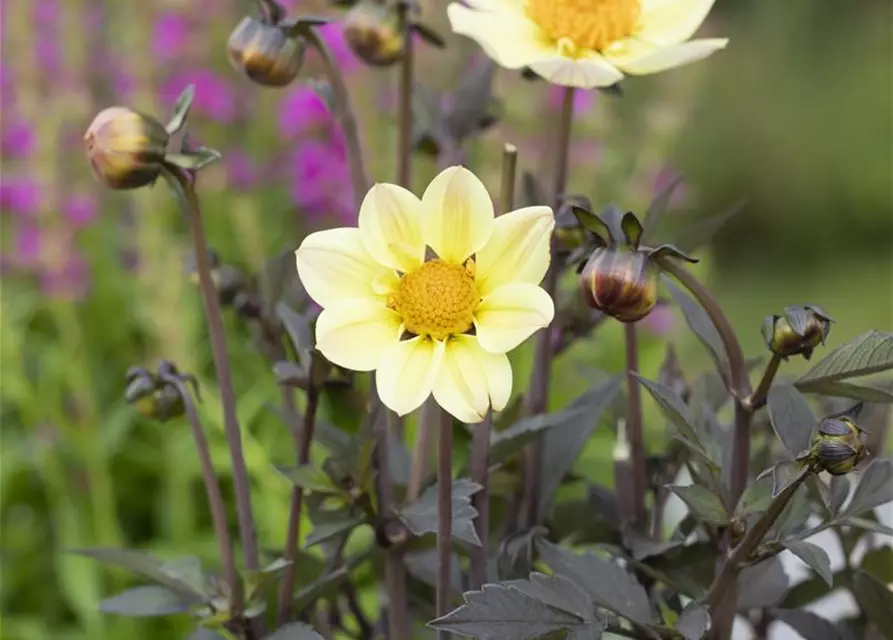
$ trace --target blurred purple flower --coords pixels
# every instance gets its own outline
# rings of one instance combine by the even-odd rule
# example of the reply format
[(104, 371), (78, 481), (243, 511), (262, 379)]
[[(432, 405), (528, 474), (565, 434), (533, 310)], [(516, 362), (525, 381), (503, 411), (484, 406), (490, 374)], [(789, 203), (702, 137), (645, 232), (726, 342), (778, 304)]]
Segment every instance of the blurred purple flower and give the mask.
[(32, 180), (25, 178), (6, 178), (0, 184), (0, 210), (24, 216), (34, 215), (38, 210), (41, 203), (41, 195), (39, 186)]
[(238, 191), (249, 191), (255, 187), (258, 181), (258, 171), (251, 157), (244, 151), (240, 149), (231, 149), (223, 154), (224, 162), (227, 174), (227, 180), (228, 186)]
[(171, 60), (178, 58), (186, 46), (189, 36), (189, 25), (184, 16), (170, 11), (165, 11), (158, 16), (153, 27), (151, 39), (151, 50), (154, 57), (160, 61)]
[(61, 258), (43, 269), (40, 278), (41, 286), (46, 295), (59, 298), (70, 299), (80, 299), (87, 293), (89, 285), (89, 266), (85, 259), (72, 247)]
[(41, 231), (37, 225), (28, 223), (21, 226), (16, 231), (14, 243), (14, 264), (19, 268), (31, 267), (38, 263), (40, 258), (41, 244)]
[(0, 102), (5, 110), (15, 103), (16, 97), (16, 85), (14, 75), (9, 67), (4, 63), (0, 62)]
[(197, 68), (174, 73), (163, 83), (161, 92), (162, 100), (169, 105), (173, 105), (180, 93), (190, 84), (195, 84), (195, 98), (192, 108), (193, 112), (220, 123), (229, 123), (236, 119), (237, 113), (235, 95), (232, 89), (224, 79), (209, 69)]
[(277, 120), (279, 133), (286, 137), (293, 137), (310, 130), (320, 128), (331, 121), (331, 115), (322, 98), (311, 88), (307, 86), (300, 86), (289, 91), (279, 104), (277, 115)]
[(349, 172), (344, 149), (338, 139), (329, 142), (312, 140), (299, 146), (292, 156), (291, 193), (294, 202), (310, 216), (317, 217), (332, 215), (344, 222), (351, 222), (356, 217), (350, 191), (343, 186), (349, 182)]
[(81, 193), (75, 193), (68, 196), (63, 202), (61, 206), (61, 211), (66, 220), (70, 222), (74, 227), (79, 228), (87, 226), (95, 220), (98, 212), (98, 204), (96, 200), (92, 195)]
[(669, 305), (663, 304), (659, 304), (640, 322), (648, 331), (658, 336), (664, 337), (673, 332), (676, 326), (676, 319), (672, 309)]
[(53, 26), (59, 18), (59, 3), (55, 0), (35, 0), (32, 4), (32, 16), (38, 26), (43, 27)]
[[(574, 94), (573, 105), (575, 114), (581, 114), (593, 107), (596, 102), (596, 91), (575, 90)], [(562, 105), (565, 88), (557, 85), (550, 85), (547, 94), (548, 107), (558, 110)]]
[(36, 36), (36, 57), (39, 68), (45, 73), (49, 75), (54, 75), (60, 72), (61, 68), (61, 51), (58, 39), (54, 36), (40, 31)]
[(0, 135), (0, 150), (3, 156), (16, 159), (23, 159), (29, 157), (34, 149), (35, 139), (33, 130), (24, 120), (18, 119), (7, 119)]
[(343, 72), (348, 72), (354, 70), (359, 66), (359, 60), (353, 53), (348, 45), (343, 32), (343, 25), (339, 22), (333, 22), (321, 27), (319, 31), (323, 39), (329, 47), (336, 62)]

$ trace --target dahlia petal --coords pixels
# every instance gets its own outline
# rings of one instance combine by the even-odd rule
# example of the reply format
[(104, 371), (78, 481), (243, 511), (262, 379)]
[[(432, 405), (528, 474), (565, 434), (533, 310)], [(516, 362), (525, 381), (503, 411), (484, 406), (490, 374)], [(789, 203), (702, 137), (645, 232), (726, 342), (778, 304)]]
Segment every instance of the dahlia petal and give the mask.
[(663, 45), (679, 44), (690, 39), (699, 28), (706, 18), (714, 4), (715, 0), (643, 0), (639, 37), (647, 41)]
[(476, 255), (476, 283), (482, 298), (500, 286), (512, 282), (526, 282), (539, 285), (547, 270), (550, 260), (550, 241), (555, 222), (552, 208), (544, 206), (531, 206), (514, 211), (495, 218), (492, 235), (487, 243)]
[(578, 58), (571, 58), (560, 55), (557, 50), (553, 50), (550, 55), (541, 59), (530, 63), (530, 68), (536, 73), (551, 83), (563, 86), (585, 89), (612, 86), (622, 79), (623, 75), (611, 61), (607, 60), (597, 52), (591, 51)]
[(726, 47), (729, 39), (705, 39), (689, 41), (681, 44), (665, 46), (655, 45), (639, 40), (630, 39), (622, 42), (611, 48), (605, 54), (606, 58), (625, 72), (634, 75), (640, 75), (656, 73), (685, 65), (702, 59)]
[(377, 368), (385, 351), (396, 345), (399, 339), (401, 320), (399, 315), (385, 306), (381, 299), (355, 299), (337, 304), (322, 311), (316, 323), (316, 347), (329, 361), (346, 368), (358, 371), (370, 371)]
[(491, 353), (505, 353), (515, 348), (537, 330), (550, 324), (554, 316), (554, 304), (549, 294), (536, 285), (528, 283), (510, 283), (496, 289), (483, 299), (475, 313), (475, 325), (477, 337), (483, 349)]
[(438, 404), (449, 413), (465, 423), (476, 423), (483, 420), (490, 405), (487, 379), (480, 354), (484, 353), (473, 336), (460, 335), (453, 337), (446, 341), (443, 361), (433, 386), (434, 397)]
[(523, 8), (517, 9), (510, 7), (512, 3), (505, 0), (500, 1), (489, 0), (476, 4), (481, 10), (470, 9), (454, 2), (448, 6), (447, 11), (453, 32), (464, 35), (476, 41), (490, 58), (503, 68), (516, 69), (529, 65), (535, 61), (547, 58), (555, 53), (555, 48), (538, 26), (524, 14)]
[(421, 337), (417, 337), (410, 340), (399, 342), (386, 350), (376, 372), (377, 391), (382, 401), (386, 406), (399, 415), (406, 415), (419, 407), (431, 393), (434, 382), (441, 366), (445, 347), (444, 342)]
[(421, 231), (421, 202), (416, 196), (406, 189), (397, 185), (380, 183), (373, 186), (366, 195), (360, 209), (358, 223), (364, 245), (371, 256), (381, 264), (403, 272), (407, 272), (421, 265), (424, 259), (425, 247)]
[(432, 248), (441, 259), (457, 264), (461, 263), (487, 243), (492, 231), (494, 214), (493, 203), (483, 183), (469, 170), (459, 165), (446, 169), (433, 179), (422, 196), (422, 231), (426, 244)]

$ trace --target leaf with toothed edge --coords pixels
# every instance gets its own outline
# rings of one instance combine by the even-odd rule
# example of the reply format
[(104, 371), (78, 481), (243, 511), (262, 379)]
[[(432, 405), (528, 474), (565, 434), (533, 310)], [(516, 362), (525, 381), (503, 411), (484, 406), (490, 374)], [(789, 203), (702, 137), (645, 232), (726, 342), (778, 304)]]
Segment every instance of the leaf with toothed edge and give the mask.
[[(452, 534), (454, 538), (476, 547), (481, 547), (481, 542), (474, 528), (473, 520), (477, 517), (478, 512), (471, 504), (471, 496), (481, 490), (482, 486), (463, 477), (452, 482)], [(401, 509), (397, 514), (410, 531), (415, 535), (419, 536), (437, 531), (437, 487), (431, 486), (416, 501)]]
[(870, 331), (849, 341), (827, 355), (794, 383), (799, 386), (829, 382), (835, 382), (849, 378), (858, 377), (893, 369), (893, 333)]
[(205, 583), (198, 558), (190, 556), (166, 562), (147, 554), (130, 549), (102, 548), (73, 549), (69, 552), (94, 559), (105, 565), (120, 567), (155, 582), (172, 591), (188, 597), (198, 598), (204, 601), (209, 601), (209, 596), (206, 590)]
[(821, 382), (812, 384), (794, 384), (800, 392), (833, 397), (856, 399), (876, 403), (893, 403), (893, 393), (886, 389), (867, 385), (861, 385), (845, 382)]

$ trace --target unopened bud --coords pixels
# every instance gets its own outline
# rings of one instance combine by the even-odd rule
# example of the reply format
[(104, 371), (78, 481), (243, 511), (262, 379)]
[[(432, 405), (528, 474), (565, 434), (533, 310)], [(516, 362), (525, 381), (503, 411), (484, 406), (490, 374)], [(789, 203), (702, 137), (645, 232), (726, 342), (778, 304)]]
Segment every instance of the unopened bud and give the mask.
[(107, 186), (113, 189), (133, 189), (151, 184), (159, 176), (169, 140), (169, 134), (163, 125), (153, 118), (124, 107), (111, 107), (99, 113), (89, 127), (84, 137), (88, 158), (95, 176)]
[(368, 0), (362, 0), (347, 13), (344, 22), (344, 34), (350, 49), (363, 61), (374, 66), (390, 66), (402, 58), (405, 44), (399, 18), (395, 11), (382, 4)]
[(295, 79), (301, 67), (306, 47), (304, 40), (298, 37), (292, 37), (284, 29), (251, 17), (245, 17), (233, 31), (228, 41), (227, 48), (229, 58), (234, 67), (253, 81), (264, 86), (279, 87), (287, 85)]
[(862, 431), (849, 416), (824, 418), (819, 425), (818, 430), (811, 452), (812, 456), (818, 463), (822, 469), (833, 475), (843, 475), (850, 472), (867, 454), (862, 437)]
[(581, 285), (585, 300), (592, 307), (622, 322), (629, 323), (639, 321), (650, 313), (657, 303), (658, 273), (647, 254), (622, 248), (604, 247), (595, 250), (584, 267), (581, 277)]
[(799, 307), (788, 307), (783, 315), (768, 316), (763, 322), (762, 333), (768, 347), (772, 353), (786, 358), (797, 355), (803, 355), (805, 359), (809, 359), (815, 347), (824, 342), (830, 330), (832, 320), (819, 308), (813, 305), (807, 305)]

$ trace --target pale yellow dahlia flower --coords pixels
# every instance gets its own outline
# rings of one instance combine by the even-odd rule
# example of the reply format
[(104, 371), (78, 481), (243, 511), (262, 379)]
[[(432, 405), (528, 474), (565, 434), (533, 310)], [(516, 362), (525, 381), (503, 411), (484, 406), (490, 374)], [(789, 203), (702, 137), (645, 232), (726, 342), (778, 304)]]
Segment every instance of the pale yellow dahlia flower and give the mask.
[(527, 207), (494, 218), (494, 206), (483, 183), (464, 167), (450, 167), (433, 179), (420, 200), (408, 190), (392, 184), (375, 184), (360, 205), (358, 228), (337, 228), (307, 235), (296, 253), (298, 274), (309, 295), (323, 308), (316, 325), (316, 347), (330, 361), (356, 371), (376, 371), (377, 390), (384, 404), (402, 416), (414, 410), (432, 393), (440, 406), (457, 418), (468, 423), (482, 421), (489, 407), (501, 411), (511, 395), (512, 372), (506, 353), (553, 320), (553, 300), (539, 285), (550, 263), (549, 240), (555, 222), (551, 208), (543, 206)]
[(635, 75), (656, 73), (697, 61), (726, 46), (728, 39), (690, 40), (708, 14), (715, 0), (466, 0), (471, 8), (455, 3), (448, 5), (448, 14), (454, 32), (473, 38), (497, 64), (512, 69), (527, 67), (554, 84), (582, 88), (603, 87), (615, 84), (626, 74)]

